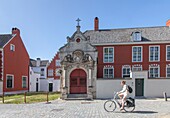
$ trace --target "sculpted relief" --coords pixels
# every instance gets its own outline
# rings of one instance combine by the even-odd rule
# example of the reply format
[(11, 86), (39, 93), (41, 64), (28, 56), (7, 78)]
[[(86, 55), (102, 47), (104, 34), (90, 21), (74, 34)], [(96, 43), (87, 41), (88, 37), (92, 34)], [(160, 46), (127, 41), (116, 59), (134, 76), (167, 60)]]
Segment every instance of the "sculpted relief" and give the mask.
[(73, 52), (71, 56), (71, 54), (66, 55), (64, 58), (63, 62), (70, 63), (80, 63), (93, 62), (93, 61), (92, 57), (88, 54), (84, 54), (84, 52), (80, 50), (77, 50)]

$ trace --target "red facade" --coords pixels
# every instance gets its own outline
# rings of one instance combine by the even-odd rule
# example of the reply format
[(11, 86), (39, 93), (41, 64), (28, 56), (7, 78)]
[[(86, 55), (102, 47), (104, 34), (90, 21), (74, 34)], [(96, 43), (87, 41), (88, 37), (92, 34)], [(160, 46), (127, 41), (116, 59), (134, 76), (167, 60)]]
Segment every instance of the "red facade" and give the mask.
[[(3, 91), (6, 92), (18, 91), (29, 90), (29, 60), (29, 56), (22, 40), (20, 36), (20, 32), (19, 29), (16, 29), (11, 33), (16, 34), (3, 48), (3, 81)], [(15, 76), (14, 77), (13, 86), (14, 84), (13, 88), (7, 88), (6, 82), (7, 74)], [(27, 84), (26, 88), (23, 88), (22, 85), (22, 77), (25, 76), (27, 77)], [(15, 51), (12, 51), (10, 50), (10, 46), (11, 44), (15, 45)]]
[[(60, 76), (57, 76), (56, 71), (56, 69), (59, 69), (61, 67), (56, 65), (56, 60), (61, 60), (59, 58), (59, 54), (57, 53), (52, 60), (47, 68), (47, 77), (49, 78), (60, 79)], [(50, 76), (48, 72), (48, 70), (53, 70), (53, 76)]]
[[(142, 65), (143, 70), (149, 70), (149, 65), (152, 64), (159, 64), (160, 68), (160, 77), (166, 77), (166, 64), (168, 64), (170, 63), (166, 61), (166, 45), (170, 45), (170, 44), (140, 44), (136, 45), (132, 44), (130, 45), (115, 45), (103, 46), (97, 46), (98, 53), (98, 57), (97, 74), (97, 78), (103, 78), (103, 70), (104, 66), (108, 65), (112, 65), (114, 68), (114, 78), (122, 78), (122, 66), (125, 65), (130, 65), (132, 69), (132, 65), (138, 64)], [(156, 46), (160, 46), (160, 61), (156, 62), (149, 62), (149, 46), (153, 46), (151, 45)], [(143, 48), (143, 61), (141, 62), (132, 62), (132, 47), (135, 46), (142, 46)], [(103, 48), (105, 47), (113, 47), (114, 49), (114, 62), (112, 63), (104, 63), (103, 58)]]

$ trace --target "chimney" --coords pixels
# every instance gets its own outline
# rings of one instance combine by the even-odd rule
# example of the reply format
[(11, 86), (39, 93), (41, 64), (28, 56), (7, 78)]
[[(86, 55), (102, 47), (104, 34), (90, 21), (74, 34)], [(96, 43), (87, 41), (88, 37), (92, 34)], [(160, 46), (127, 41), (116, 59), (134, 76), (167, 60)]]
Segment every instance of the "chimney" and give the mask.
[(166, 26), (170, 26), (170, 19), (166, 22)]
[(99, 21), (98, 17), (95, 17), (94, 22), (94, 30), (97, 31), (99, 30)]
[(37, 58), (36, 65), (37, 68), (38, 66), (39, 68), (40, 64), (41, 59), (39, 58)]
[(15, 27), (16, 28), (12, 28), (12, 34), (15, 34), (20, 35), (20, 30), (19, 29)]

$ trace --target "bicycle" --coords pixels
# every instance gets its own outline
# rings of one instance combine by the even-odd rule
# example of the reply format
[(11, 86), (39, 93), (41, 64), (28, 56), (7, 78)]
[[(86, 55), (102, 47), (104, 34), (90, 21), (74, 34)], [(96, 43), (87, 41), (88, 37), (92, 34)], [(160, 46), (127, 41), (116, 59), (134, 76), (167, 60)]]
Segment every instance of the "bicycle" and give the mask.
[[(118, 98), (116, 98), (118, 94), (116, 93), (115, 92), (114, 98), (110, 100), (107, 100), (104, 104), (104, 109), (108, 112), (113, 112), (116, 108), (118, 105), (121, 109), (121, 103), (116, 99)], [(134, 111), (135, 107), (135, 100), (134, 99), (129, 97), (129, 99), (128, 97), (124, 103), (124, 109), (126, 112), (130, 112)]]

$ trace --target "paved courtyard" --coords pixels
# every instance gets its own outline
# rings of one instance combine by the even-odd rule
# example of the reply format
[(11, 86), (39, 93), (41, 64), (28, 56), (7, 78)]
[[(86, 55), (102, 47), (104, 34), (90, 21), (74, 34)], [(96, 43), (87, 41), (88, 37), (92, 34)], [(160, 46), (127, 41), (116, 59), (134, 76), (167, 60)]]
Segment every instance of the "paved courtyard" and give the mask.
[(143, 99), (140, 99), (136, 100), (136, 108), (134, 112), (130, 113), (120, 112), (118, 108), (115, 112), (113, 112), (109, 113), (104, 110), (103, 105), (105, 101), (105, 100), (84, 101), (70, 101), (56, 100), (51, 102), (51, 104), (40, 103), (30, 104), (18, 104), (20, 105), (12, 104), (0, 104), (0, 118), (51, 118), (122, 118), (146, 118), (170, 118), (170, 101), (165, 102), (163, 99), (155, 99), (157, 100), (152, 99), (148, 100)]

